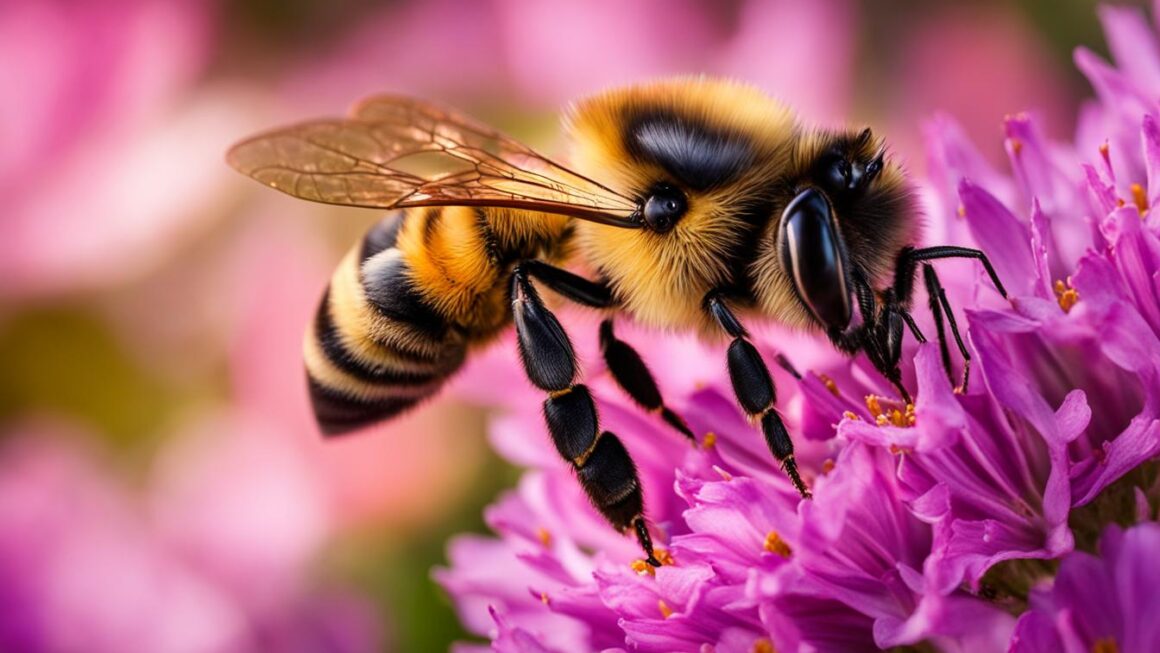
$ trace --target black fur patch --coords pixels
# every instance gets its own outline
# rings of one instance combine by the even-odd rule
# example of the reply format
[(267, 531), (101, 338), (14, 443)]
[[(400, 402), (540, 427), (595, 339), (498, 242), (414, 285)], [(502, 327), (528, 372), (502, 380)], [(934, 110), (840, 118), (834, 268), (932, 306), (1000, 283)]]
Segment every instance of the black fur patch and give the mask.
[(628, 151), (640, 160), (658, 164), (664, 168), (680, 182), (690, 188), (701, 191), (726, 184), (735, 179), (751, 164), (753, 156), (752, 147), (743, 137), (715, 130), (686, 118), (667, 113), (655, 112), (640, 116), (630, 122), (625, 138)]
[(395, 246), (400, 231), (403, 224), (403, 213), (401, 211), (390, 214), (370, 229), (363, 239), (359, 258), (360, 264), (376, 254)]
[(434, 373), (416, 373), (396, 370), (385, 367), (368, 364), (354, 357), (344, 345), (337, 328), (333, 321), (329, 308), (329, 287), (322, 299), (315, 316), (315, 333), (322, 350), (327, 359), (339, 369), (357, 379), (368, 383), (387, 385), (416, 385), (428, 383), (438, 376)]
[(309, 392), (315, 417), (322, 432), (327, 435), (337, 435), (353, 431), (394, 417), (415, 405), (420, 398), (408, 397), (398, 397), (376, 400), (361, 400), (324, 386), (308, 375)]
[(409, 277), (409, 269), (405, 261), (400, 258), (396, 258), (369, 270), (364, 269), (362, 281), (367, 299), (379, 312), (389, 319), (402, 323), (435, 340), (442, 340), (447, 332), (448, 326), (444, 318), (423, 300)]

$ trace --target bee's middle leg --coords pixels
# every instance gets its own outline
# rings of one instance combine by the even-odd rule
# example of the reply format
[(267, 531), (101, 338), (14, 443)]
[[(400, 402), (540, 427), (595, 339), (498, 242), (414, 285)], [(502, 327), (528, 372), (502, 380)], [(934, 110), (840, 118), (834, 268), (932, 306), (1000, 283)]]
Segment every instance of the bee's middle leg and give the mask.
[[(613, 327), (613, 322), (610, 317), (600, 324), (600, 345), (602, 356), (614, 380), (635, 402), (649, 412), (658, 413), (664, 421), (691, 441), (695, 442), (695, 436), (683, 418), (666, 406), (654, 376), (638, 352), (628, 343), (616, 337)], [(561, 295), (580, 304), (595, 308), (610, 308), (616, 304), (611, 292), (606, 284), (595, 282), (539, 261), (530, 261), (521, 266), (529, 275)]]
[(600, 326), (600, 343), (602, 355), (609, 370), (619, 386), (639, 405), (650, 412), (659, 414), (664, 421), (691, 441), (696, 442), (694, 434), (682, 417), (666, 406), (654, 377), (639, 354), (632, 346), (616, 337), (613, 328), (613, 322), (610, 318), (603, 321)]
[(549, 431), (560, 455), (572, 465), (585, 491), (596, 508), (616, 528), (622, 532), (633, 530), (649, 564), (658, 566), (643, 510), (643, 493), (635, 465), (618, 437), (607, 431), (600, 431), (596, 407), (588, 390), (583, 384), (576, 384), (576, 360), (569, 338), (556, 318), (545, 306), (529, 279), (527, 266), (522, 265), (514, 272), (512, 284), (512, 306), (522, 364), (531, 382), (549, 395), (542, 407)]
[(775, 407), (776, 391), (768, 368), (755, 347), (748, 339), (748, 334), (719, 294), (711, 293), (705, 298), (705, 308), (721, 328), (733, 339), (728, 350), (728, 368), (731, 381), (738, 402), (751, 418), (759, 420), (767, 445), (803, 498), (810, 498), (811, 494), (801, 478), (795, 461), (793, 443)]

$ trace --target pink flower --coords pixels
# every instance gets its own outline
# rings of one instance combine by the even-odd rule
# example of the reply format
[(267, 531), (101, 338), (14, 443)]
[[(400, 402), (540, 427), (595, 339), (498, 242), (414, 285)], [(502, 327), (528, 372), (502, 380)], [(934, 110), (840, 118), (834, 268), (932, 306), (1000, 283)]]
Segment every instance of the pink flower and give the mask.
[(1160, 606), (1160, 595), (1155, 591), (1156, 583), (1160, 582), (1160, 567), (1154, 554), (1160, 545), (1160, 524), (1148, 520), (1125, 530), (1110, 525), (1099, 540), (1099, 556), (1078, 552), (1065, 557), (1053, 582), (1034, 591), (1031, 598), (1031, 607), (1019, 620), (1011, 644), (1011, 653), (1046, 653), (1058, 651), (1118, 651), (1122, 653), (1142, 653), (1160, 648), (1160, 633), (1152, 616)]
[(154, 268), (211, 213), (212, 192), (227, 176), (220, 164), (220, 147), (235, 131), (237, 109), (226, 106), (212, 93), (190, 99), (188, 87), (207, 59), (211, 41), (207, 6), (194, 0), (138, 1), (111, 3), (89, 0), (82, 2), (6, 3), (0, 10), (0, 58), (8, 63), (1, 79), (7, 95), (0, 111), (0, 191), (6, 202), (0, 246), (0, 293), (20, 296), (62, 292), (104, 286)]
[[(143, 505), (95, 459), (101, 456), (58, 427), (29, 427), (7, 433), (0, 451), (0, 587), (0, 649), (16, 651), (290, 651), (305, 645), (340, 651), (366, 651), (379, 637), (366, 603), (349, 592), (320, 589), (306, 579), (307, 560), (315, 555), (326, 523), (318, 507), (315, 481), (303, 473), (303, 462), (273, 455), (265, 437), (225, 418), (188, 442), (195, 450), (172, 449), (168, 455), (194, 454), (198, 460), (175, 476), (170, 465), (162, 465), (149, 491), (152, 505)], [(254, 537), (237, 540), (248, 530)], [(287, 497), (300, 499), (288, 506)]]
[[(1143, 507), (1104, 490), (1160, 455), (1160, 229), (1154, 202), (1160, 159), (1160, 130), (1153, 72), (1160, 71), (1157, 39), (1138, 14), (1106, 9), (1103, 14), (1119, 69), (1076, 55), (1097, 89), (1108, 134), (1133, 134), (1125, 160), (1048, 142), (1037, 119), (1019, 113), (1003, 123), (1012, 176), (993, 169), (951, 120), (940, 118), (926, 130), (933, 177), (924, 192), (937, 242), (978, 246), (988, 253), (1011, 292), (1005, 303), (976, 272), (947, 285), (962, 311), (976, 373), (969, 393), (952, 392), (935, 343), (905, 349), (905, 383), (918, 390), (914, 410), (871, 395), (890, 395), (862, 358), (847, 362), (821, 344), (779, 335), (771, 340), (805, 373), (800, 380), (778, 370), (779, 406), (797, 440), (799, 465), (814, 491), (814, 500), (801, 502), (736, 407), (722, 364), (685, 339), (629, 337), (656, 368), (668, 405), (684, 415), (703, 443), (692, 449), (653, 416), (639, 415), (596, 369), (587, 378), (605, 426), (619, 435), (637, 459), (649, 517), (665, 564), (654, 570), (632, 559), (640, 553), (601, 524), (543, 433), (535, 392), (507, 391), (495, 400), (512, 409), (492, 430), (501, 454), (536, 469), (487, 516), (499, 539), (467, 537), (452, 542), (451, 567), (435, 574), (455, 598), (465, 624), (501, 652), (624, 649), (651, 651), (846, 651), (910, 645), (957, 651), (1099, 649), (1110, 644), (1144, 652), (1154, 638), (1132, 610), (1151, 605), (1142, 593), (1155, 568), (1142, 555), (1155, 535), (1145, 527), (1105, 536), (1103, 567), (1074, 552), (1077, 536), (1136, 515)], [(1016, 584), (1029, 559), (1063, 560), (1053, 592), (1021, 593)], [(1112, 602), (1098, 605), (1076, 593), (1081, 584)], [(564, 315), (574, 334), (591, 332), (583, 318)], [(518, 374), (514, 360), (490, 362)], [(1010, 611), (1030, 599), (1017, 624)], [(1075, 510), (1100, 497), (1100, 510)]]

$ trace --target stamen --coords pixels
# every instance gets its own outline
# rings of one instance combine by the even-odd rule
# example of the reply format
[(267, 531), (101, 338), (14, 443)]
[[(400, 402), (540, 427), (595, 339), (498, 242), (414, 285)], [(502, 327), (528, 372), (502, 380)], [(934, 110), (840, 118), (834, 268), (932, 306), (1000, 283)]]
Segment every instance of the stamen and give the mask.
[(645, 575), (655, 576), (655, 568), (643, 559), (637, 559), (632, 562), (630, 566), (637, 574), (642, 576)]
[(1010, 143), (1013, 153), (1017, 156), (1020, 154), (1023, 147), (1023, 144), (1021, 140), (1017, 138), (1009, 138), (1008, 141)]
[(1071, 279), (1069, 276), (1066, 283), (1062, 280), (1056, 280), (1054, 284), (1054, 292), (1061, 308), (1065, 313), (1069, 313), (1070, 311), (1080, 299), (1078, 291), (1071, 287)]
[(843, 412), (843, 416), (844, 418), (857, 421), (862, 418), (858, 415), (848, 410)]
[(880, 426), (891, 425), (902, 428), (913, 427), (916, 422), (915, 411), (913, 403), (902, 404), (888, 400), (888, 407), (883, 407), (883, 399), (875, 395), (868, 395), (865, 400), (867, 408), (875, 419), (875, 423)]
[(960, 204), (957, 209), (957, 214), (959, 218), (965, 218), (967, 213), (965, 205)]
[(823, 475), (827, 475), (832, 472), (836, 465), (834, 459), (828, 458), (823, 461), (821, 469)]
[(772, 530), (766, 536), (763, 547), (765, 551), (775, 554), (788, 559), (792, 554), (792, 549), (780, 536), (776, 531)]
[(702, 449), (710, 449), (714, 447), (717, 440), (717, 435), (713, 432), (709, 432), (705, 434), (702, 443)]
[(1119, 649), (1114, 637), (1108, 636), (1095, 641), (1092, 646), (1092, 653), (1119, 653)]
[(541, 602), (545, 605), (550, 605), (550, 600), (548, 596), (545, 592), (541, 592), (540, 597)]
[(675, 558), (665, 549), (656, 548), (654, 551), (654, 557), (663, 565), (675, 565)]
[(760, 638), (754, 642), (752, 653), (777, 653), (771, 641), (766, 638)]
[(1131, 183), (1130, 188), (1133, 200), (1141, 216), (1144, 216), (1148, 210), (1148, 202), (1147, 195), (1142, 185), (1138, 183)]
[(658, 600), (658, 608), (660, 612), (665, 619), (669, 618), (673, 613), (673, 611), (667, 604), (664, 600)]
[(536, 532), (536, 537), (546, 549), (551, 546), (552, 539), (551, 533), (545, 528), (539, 527)]
[(833, 379), (827, 375), (822, 373), (818, 373), (817, 376), (825, 386), (830, 393), (836, 397), (840, 397), (840, 394), (837, 385)]
[(1111, 165), (1109, 152), (1110, 152), (1109, 144), (1105, 141), (1104, 143), (1100, 144), (1098, 148), (1100, 156), (1103, 158), (1110, 168)]

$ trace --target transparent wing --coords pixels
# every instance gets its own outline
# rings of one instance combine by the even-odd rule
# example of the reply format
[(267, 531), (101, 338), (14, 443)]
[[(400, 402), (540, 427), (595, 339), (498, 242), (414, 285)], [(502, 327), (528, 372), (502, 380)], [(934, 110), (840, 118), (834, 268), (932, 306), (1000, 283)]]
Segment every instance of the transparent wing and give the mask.
[(414, 99), (380, 95), (359, 103), (349, 119), (311, 121), (260, 134), (232, 147), (227, 160), (236, 169), (265, 184), (299, 198), (333, 204), (374, 208), (458, 205), (508, 207), (562, 214), (624, 227), (638, 228), (637, 203), (540, 155), (524, 145), (471, 118)]

